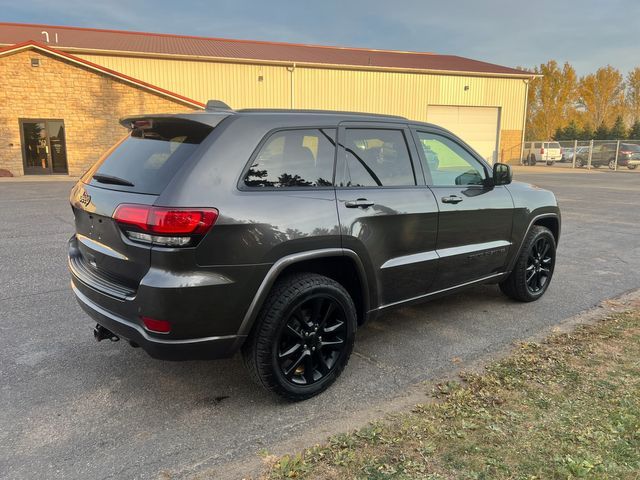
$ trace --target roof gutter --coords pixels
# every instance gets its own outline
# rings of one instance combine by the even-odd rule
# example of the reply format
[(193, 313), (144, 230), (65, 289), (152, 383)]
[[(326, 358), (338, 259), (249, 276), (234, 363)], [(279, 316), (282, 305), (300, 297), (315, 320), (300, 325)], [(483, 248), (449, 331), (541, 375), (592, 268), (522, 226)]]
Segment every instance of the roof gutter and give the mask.
[[(269, 65), (291, 67), (292, 61), (268, 60), (245, 58), (220, 57), (191, 55), (139, 52), (116, 50), (97, 49), (77, 47), (56, 46), (54, 50), (78, 54), (92, 54), (110, 56), (120, 56), (179, 60), (186, 61), (196, 61), (222, 63), (238, 63), (262, 65)], [(346, 70), (377, 71), (407, 73), (434, 74), (442, 74), (456, 76), (478, 76), (482, 77), (528, 79), (542, 76), (534, 73), (501, 73), (430, 69), (406, 68), (365, 65), (353, 65), (295, 61), (296, 67), (323, 68)], [(8, 46), (11, 44), (3, 44)]]

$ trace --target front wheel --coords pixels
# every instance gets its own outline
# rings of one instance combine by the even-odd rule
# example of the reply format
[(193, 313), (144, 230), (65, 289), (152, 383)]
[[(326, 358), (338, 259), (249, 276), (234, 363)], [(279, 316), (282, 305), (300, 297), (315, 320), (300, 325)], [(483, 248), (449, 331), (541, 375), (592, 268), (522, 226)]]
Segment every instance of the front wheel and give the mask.
[(637, 168), (637, 165), (635, 164), (633, 165), (627, 165), (627, 168), (631, 170), (633, 170)]
[(584, 166), (584, 162), (582, 158), (578, 157), (577, 157), (575, 161), (575, 166), (578, 168), (582, 168)]
[(532, 227), (525, 240), (511, 274), (499, 286), (503, 293), (516, 300), (524, 302), (530, 302), (539, 299), (546, 291), (553, 275), (555, 265), (556, 249), (555, 238), (548, 228), (536, 225)]
[(531, 166), (535, 166), (536, 164), (536, 158), (534, 154), (530, 154), (529, 161), (529, 165)]
[(242, 354), (245, 365), (256, 382), (271, 391), (289, 400), (298, 401), (310, 398), (322, 392), (336, 380), (346, 365), (352, 352), (357, 322), (356, 310), (350, 295), (341, 284), (325, 276), (309, 273), (301, 273), (285, 277), (275, 284), (259, 315), (252, 333), (243, 347)]

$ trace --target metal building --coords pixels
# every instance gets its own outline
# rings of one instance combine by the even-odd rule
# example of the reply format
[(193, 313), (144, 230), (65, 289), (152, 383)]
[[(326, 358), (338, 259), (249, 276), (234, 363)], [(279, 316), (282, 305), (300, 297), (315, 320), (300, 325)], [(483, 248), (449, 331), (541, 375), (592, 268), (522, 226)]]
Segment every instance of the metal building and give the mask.
[[(11, 141), (0, 144), (0, 166), (15, 175), (26, 173), (63, 173), (76, 174), (99, 157), (102, 147), (121, 135), (117, 127), (117, 116), (153, 111), (199, 108), (210, 98), (220, 99), (235, 108), (257, 107), (343, 110), (393, 114), (441, 125), (460, 135), (488, 160), (514, 161), (519, 158), (524, 127), (527, 87), (532, 73), (452, 55), (318, 46), (54, 26), (0, 23), (0, 132)], [(95, 106), (95, 124), (110, 123), (102, 136), (80, 132), (78, 119), (91, 119), (93, 114), (84, 107), (88, 104)], [(83, 135), (94, 142), (88, 147), (82, 144)], [(58, 149), (57, 169), (51, 152)], [(86, 98), (89, 89), (93, 98)]]

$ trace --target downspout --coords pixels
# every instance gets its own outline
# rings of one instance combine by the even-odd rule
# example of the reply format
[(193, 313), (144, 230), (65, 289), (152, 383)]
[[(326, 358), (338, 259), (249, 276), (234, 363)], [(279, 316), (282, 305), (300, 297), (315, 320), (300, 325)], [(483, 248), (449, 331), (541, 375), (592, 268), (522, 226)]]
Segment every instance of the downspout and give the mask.
[(289, 67), (287, 67), (287, 71), (289, 71), (290, 75), (290, 109), (294, 109), (295, 107), (295, 102), (294, 97), (295, 93), (294, 72), (296, 68), (296, 63), (293, 63), (293, 65)]
[(526, 127), (527, 111), (528, 97), (529, 85), (530, 79), (523, 79), (526, 85), (525, 90), (525, 98), (524, 102), (522, 132), (521, 137), (520, 160), (520, 164), (522, 164), (523, 160), (524, 149), (525, 133)]

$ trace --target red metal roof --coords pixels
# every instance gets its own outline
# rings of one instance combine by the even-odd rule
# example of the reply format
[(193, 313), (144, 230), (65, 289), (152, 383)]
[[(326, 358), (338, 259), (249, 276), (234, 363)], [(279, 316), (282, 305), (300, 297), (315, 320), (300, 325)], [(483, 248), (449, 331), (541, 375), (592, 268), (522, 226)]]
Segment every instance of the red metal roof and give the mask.
[(0, 49), (0, 57), (10, 55), (24, 50), (31, 49), (38, 50), (63, 59), (121, 80), (125, 82), (173, 99), (202, 109), (205, 105), (200, 102), (143, 81), (80, 58), (50, 47), (35, 41), (27, 41), (15, 45), (11, 45)]
[(50, 47), (70, 51), (94, 50), (127, 52), (150, 55), (173, 55), (207, 57), (223, 59), (241, 59), (271, 62), (293, 62), (303, 64), (322, 64), (372, 68), (411, 69), (497, 75), (533, 76), (529, 72), (457, 56), (426, 53), (393, 51), (269, 42), (200, 37), (59, 26), (28, 24), (0, 23), (0, 44), (15, 44), (30, 41), (46, 42)]

